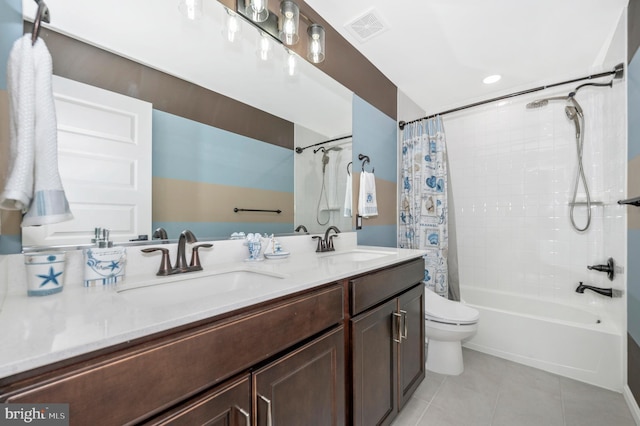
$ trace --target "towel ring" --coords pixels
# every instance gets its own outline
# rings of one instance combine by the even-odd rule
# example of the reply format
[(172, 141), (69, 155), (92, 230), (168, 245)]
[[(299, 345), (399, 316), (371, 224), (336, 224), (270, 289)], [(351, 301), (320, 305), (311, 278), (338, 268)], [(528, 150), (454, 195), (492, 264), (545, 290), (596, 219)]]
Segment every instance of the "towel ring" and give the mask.
[(351, 175), (350, 170), (350, 166), (352, 166), (353, 162), (349, 162), (347, 165), (347, 174), (350, 176)]
[[(365, 164), (369, 163), (370, 165), (370, 160), (368, 156), (361, 154), (359, 154), (358, 157), (359, 160), (363, 161), (362, 166), (362, 170), (364, 173), (365, 169), (364, 168)], [(375, 168), (372, 168), (371, 174), (375, 172)]]

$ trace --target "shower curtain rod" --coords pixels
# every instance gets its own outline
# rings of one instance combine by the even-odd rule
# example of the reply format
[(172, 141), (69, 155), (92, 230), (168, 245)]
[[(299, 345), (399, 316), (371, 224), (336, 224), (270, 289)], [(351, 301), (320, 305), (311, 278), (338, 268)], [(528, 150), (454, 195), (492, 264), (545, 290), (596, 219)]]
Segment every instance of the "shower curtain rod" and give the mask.
[(345, 136), (325, 141), (304, 147), (305, 148), (297, 147), (295, 149), (296, 153), (300, 154), (301, 153), (306, 149), (317, 146), (332, 142), (333, 142), (350, 138), (352, 138), (352, 135), (347, 135), (349, 136)]
[(583, 77), (552, 84), (517, 92), (477, 102), (463, 106), (444, 111), (436, 114), (432, 114), (419, 119), (416, 119), (408, 122), (402, 121), (398, 123), (400, 130), (403, 130), (405, 125), (420, 121), (420, 120), (432, 118), (441, 115), (452, 113), (493, 102), (502, 100), (551, 88), (581, 81), (595, 79), (611, 75), (614, 75), (614, 79), (622, 78), (624, 70), (624, 63), (620, 63), (615, 66), (613, 70)]

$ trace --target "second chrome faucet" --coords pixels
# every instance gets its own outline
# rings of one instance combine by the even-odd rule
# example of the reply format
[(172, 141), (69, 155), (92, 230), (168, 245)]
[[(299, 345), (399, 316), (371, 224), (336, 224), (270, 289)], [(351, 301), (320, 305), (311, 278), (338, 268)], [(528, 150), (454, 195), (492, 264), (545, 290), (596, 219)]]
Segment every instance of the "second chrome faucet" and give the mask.
[[(337, 238), (340, 231), (336, 226), (331, 226), (325, 231), (324, 238), (318, 236), (314, 236), (311, 238), (319, 240), (318, 241), (316, 252), (323, 252), (336, 251), (333, 243), (333, 238)], [(335, 235), (330, 235), (331, 230), (335, 232)]]
[(206, 243), (197, 245), (192, 247), (192, 254), (189, 264), (187, 264), (186, 257), (186, 243), (196, 243), (197, 239), (193, 233), (189, 230), (185, 230), (181, 232), (178, 242), (175, 267), (172, 267), (169, 255), (169, 249), (160, 247), (143, 249), (140, 251), (147, 253), (158, 251), (162, 251), (161, 265), (156, 275), (163, 276), (196, 271), (200, 271), (203, 269), (200, 262), (198, 249), (203, 248), (210, 248), (214, 244)]

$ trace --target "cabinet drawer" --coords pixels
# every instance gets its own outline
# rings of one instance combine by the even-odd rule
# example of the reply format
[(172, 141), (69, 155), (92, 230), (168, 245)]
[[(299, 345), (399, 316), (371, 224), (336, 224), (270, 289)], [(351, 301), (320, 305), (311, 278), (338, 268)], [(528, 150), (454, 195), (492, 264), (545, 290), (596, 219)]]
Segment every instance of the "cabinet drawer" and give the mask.
[(182, 405), (144, 424), (146, 426), (176, 426), (183, 425), (187, 426), (196, 425), (218, 426), (233, 425), (244, 425), (249, 424), (251, 414), (251, 389), (250, 376), (247, 374), (240, 378), (219, 386), (201, 396)]
[(222, 381), (291, 346), (342, 321), (343, 317), (343, 292), (340, 286), (336, 285), (309, 293), (196, 329), (164, 338), (161, 343), (151, 344), (117, 353), (91, 366), (68, 370), (63, 374), (21, 389), (19, 382), (11, 387), (17, 391), (1, 396), (0, 400), (17, 403), (69, 403), (71, 424), (114, 425), (138, 421), (167, 408), (202, 390)]
[(351, 303), (351, 314), (356, 315), (371, 307), (392, 297), (413, 286), (424, 278), (424, 260), (421, 258), (371, 274), (354, 279), (350, 281)]

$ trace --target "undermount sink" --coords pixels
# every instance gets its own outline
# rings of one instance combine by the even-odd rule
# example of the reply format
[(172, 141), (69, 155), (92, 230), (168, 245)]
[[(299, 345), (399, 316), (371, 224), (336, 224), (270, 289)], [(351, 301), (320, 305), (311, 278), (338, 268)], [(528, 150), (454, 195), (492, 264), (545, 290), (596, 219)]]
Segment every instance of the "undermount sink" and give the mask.
[(173, 275), (168, 277), (160, 277), (142, 282), (124, 283), (115, 290), (128, 301), (137, 305), (159, 307), (203, 300), (214, 297), (218, 302), (222, 302), (251, 294), (256, 291), (277, 283), (287, 276), (273, 272), (257, 270), (248, 268), (234, 268), (236, 269), (186, 273)]
[(338, 261), (341, 262), (364, 262), (377, 259), (388, 256), (398, 254), (394, 251), (382, 251), (376, 250), (354, 249), (354, 250), (330, 252), (322, 256), (332, 262)]

